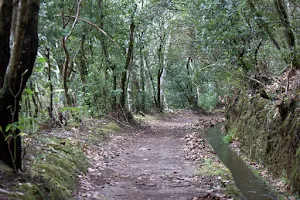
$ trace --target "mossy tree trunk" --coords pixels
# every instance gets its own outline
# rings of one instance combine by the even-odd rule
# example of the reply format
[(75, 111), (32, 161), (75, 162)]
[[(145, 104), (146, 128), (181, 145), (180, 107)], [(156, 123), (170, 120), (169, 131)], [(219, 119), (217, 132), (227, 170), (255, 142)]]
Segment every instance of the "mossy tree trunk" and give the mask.
[(277, 50), (281, 50), (281, 48), (279, 44), (276, 40), (274, 35), (270, 29), (267, 22), (265, 21), (263, 16), (262, 16), (261, 12), (258, 11), (255, 6), (255, 2), (252, 0), (248, 0), (245, 2), (247, 2), (253, 15), (257, 18), (257, 22), (259, 27), (264, 31), (269, 38), (272, 43), (276, 48)]
[(289, 48), (290, 53), (290, 57), (291, 63), (293, 68), (298, 69), (300, 69), (300, 65), (299, 61), (297, 57), (298, 56), (297, 53), (296, 40), (293, 29), (290, 22), (287, 10), (287, 2), (286, 4), (285, 0), (274, 0), (274, 2), (276, 9), (278, 13), (279, 18), (283, 27), (284, 27), (284, 32), (287, 44)]
[(32, 72), (37, 52), (38, 44), (37, 28), (38, 20), (38, 14), (40, 2), (39, 0), (18, 0), (14, 1), (10, 0), (4, 0), (0, 2), (0, 85), (0, 125), (1, 129), (0, 140), (0, 160), (1, 160), (16, 170), (21, 168), (21, 140), (17, 126), (15, 131), (14, 128), (8, 128), (10, 124), (16, 124), (19, 119), (19, 114), (21, 95), (26, 83)]

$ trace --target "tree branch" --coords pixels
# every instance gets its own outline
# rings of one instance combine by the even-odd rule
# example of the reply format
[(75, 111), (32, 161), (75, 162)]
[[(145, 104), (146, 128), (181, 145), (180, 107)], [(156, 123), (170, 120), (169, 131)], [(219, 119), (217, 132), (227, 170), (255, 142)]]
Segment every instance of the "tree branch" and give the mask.
[[(96, 28), (97, 29), (111, 41), (115, 44), (117, 48), (121, 51), (121, 50), (120, 46), (116, 43), (117, 42), (113, 40), (105, 31), (95, 24), (87, 20), (83, 19), (79, 17), (77, 19), (79, 21), (81, 21), (90, 25)], [(76, 17), (77, 16), (67, 16), (67, 15), (64, 17), (68, 17), (76, 19)]]
[(77, 0), (76, 17), (75, 15), (74, 21), (72, 25), (71, 29), (69, 33), (65, 38), (66, 41), (68, 38), (69, 38), (73, 31), (75, 27), (76, 23), (78, 20), (80, 13), (80, 5), (82, 0)]

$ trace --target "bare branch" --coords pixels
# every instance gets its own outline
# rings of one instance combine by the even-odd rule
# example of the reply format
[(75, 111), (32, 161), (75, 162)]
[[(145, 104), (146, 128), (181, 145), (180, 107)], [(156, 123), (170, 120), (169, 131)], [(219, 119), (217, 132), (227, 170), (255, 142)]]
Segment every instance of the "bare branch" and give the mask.
[[(81, 21), (90, 25), (96, 28), (97, 29), (111, 41), (115, 44), (120, 51), (121, 51), (121, 50), (120, 46), (116, 43), (117, 42), (113, 40), (105, 31), (95, 24), (87, 20), (83, 19), (79, 17), (77, 17), (77, 20), (80, 21)], [(66, 16), (64, 17), (68, 17), (76, 19), (76, 17), (77, 16)]]
[(300, 4), (297, 3), (293, 0), (287, 0), (290, 2), (296, 6), (296, 7), (300, 8)]
[(76, 15), (74, 18), (74, 21), (72, 25), (71, 29), (69, 33), (65, 38), (66, 41), (71, 35), (75, 27), (76, 23), (78, 20), (80, 13), (80, 5), (82, 1), (83, 0), (77, 0), (77, 4)]

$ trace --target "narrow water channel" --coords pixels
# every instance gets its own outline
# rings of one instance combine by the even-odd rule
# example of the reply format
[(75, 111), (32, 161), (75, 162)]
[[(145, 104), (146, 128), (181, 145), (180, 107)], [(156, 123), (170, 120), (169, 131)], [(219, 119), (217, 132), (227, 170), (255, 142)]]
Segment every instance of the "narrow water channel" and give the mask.
[(210, 144), (213, 148), (219, 157), (222, 162), (228, 167), (231, 172), (237, 187), (239, 188), (245, 199), (250, 200), (273, 200), (277, 199), (275, 194), (270, 191), (263, 182), (256, 177), (238, 155), (229, 148), (228, 144), (225, 144), (222, 139), (224, 135), (221, 132), (222, 124), (218, 124), (213, 127), (209, 129), (207, 134), (207, 138)]

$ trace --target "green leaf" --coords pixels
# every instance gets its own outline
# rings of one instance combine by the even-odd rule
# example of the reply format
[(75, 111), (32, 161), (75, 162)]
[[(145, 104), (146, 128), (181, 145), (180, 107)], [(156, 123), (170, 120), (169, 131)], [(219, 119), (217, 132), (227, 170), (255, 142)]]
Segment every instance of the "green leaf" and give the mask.
[(34, 93), (31, 89), (27, 88), (25, 88), (24, 91), (28, 94), (33, 95)]
[(25, 132), (20, 132), (17, 136), (23, 137), (28, 135), (29, 134), (23, 133)]
[(46, 63), (46, 59), (43, 57), (39, 57), (38, 59), (37, 57), (37, 62), (42, 63)]
[(25, 129), (23, 125), (19, 124), (15, 127), (18, 128), (20, 130), (24, 130)]
[(11, 130), (12, 124), (8, 124), (6, 127), (5, 132), (7, 132)]

